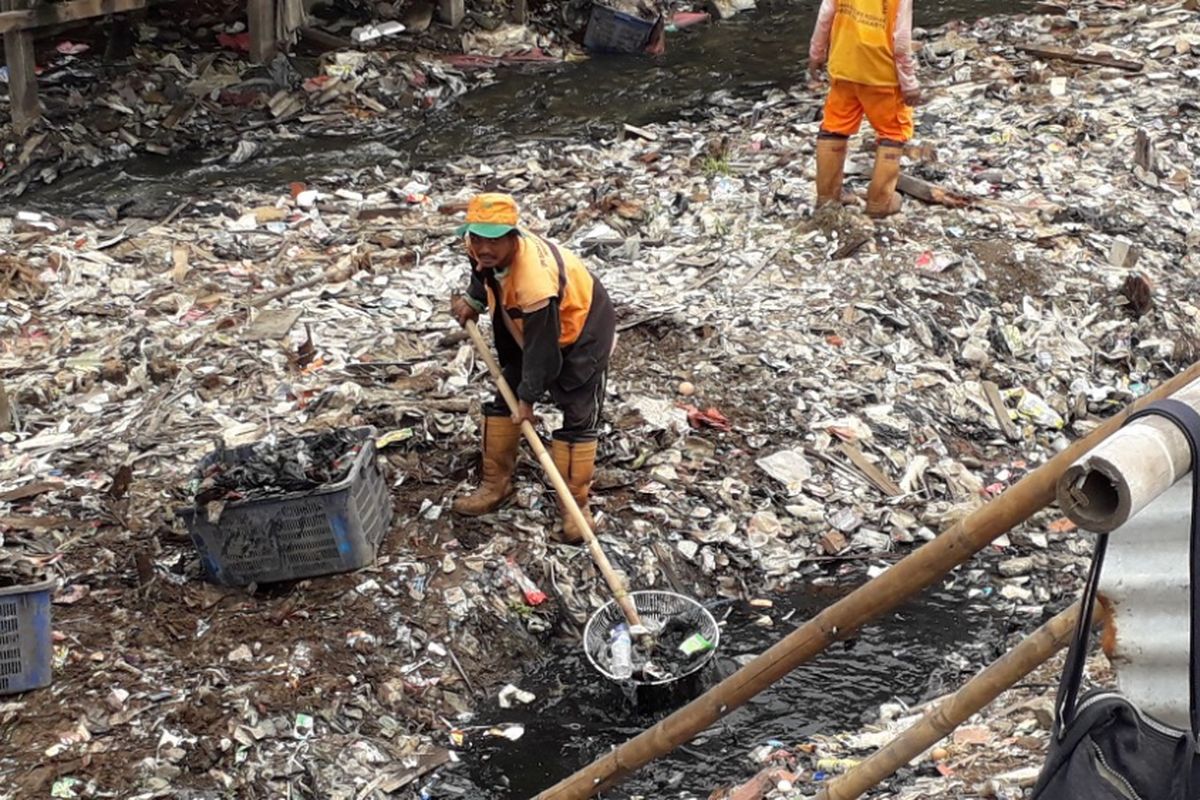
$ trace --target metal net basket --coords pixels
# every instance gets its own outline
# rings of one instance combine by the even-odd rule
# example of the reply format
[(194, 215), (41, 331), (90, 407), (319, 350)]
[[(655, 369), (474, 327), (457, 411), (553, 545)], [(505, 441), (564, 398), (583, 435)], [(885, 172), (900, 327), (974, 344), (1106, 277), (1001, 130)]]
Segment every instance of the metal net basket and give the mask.
[[(654, 635), (672, 618), (679, 618), (687, 622), (714, 645), (684, 671), (661, 680), (646, 680), (635, 677), (629, 680), (636, 685), (660, 685), (672, 683), (697, 672), (707, 665), (719, 647), (720, 629), (714, 617), (703, 605), (692, 599), (672, 592), (650, 590), (633, 592), (629, 594), (644, 626)], [(584, 647), (587, 658), (594, 668), (610, 680), (619, 681), (609, 670), (607, 653), (609, 632), (626, 619), (616, 600), (611, 600), (591, 615), (584, 632)], [(642, 665), (634, 655), (635, 674)]]

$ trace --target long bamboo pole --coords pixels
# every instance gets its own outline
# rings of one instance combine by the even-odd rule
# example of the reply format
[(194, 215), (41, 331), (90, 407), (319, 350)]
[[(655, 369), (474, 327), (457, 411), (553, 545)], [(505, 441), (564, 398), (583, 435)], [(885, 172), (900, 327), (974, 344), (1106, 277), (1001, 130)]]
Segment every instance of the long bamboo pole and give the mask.
[[(1070, 642), (1080, 610), (1077, 602), (1051, 619), (1013, 649), (991, 664), (950, 696), (945, 698), (910, 727), (859, 764), (832, 781), (818, 793), (816, 800), (855, 800), (952, 732), (960, 725), (1038, 667)], [(1098, 605), (1093, 619), (1101, 613)]]
[(827, 608), (700, 697), (537, 796), (537, 800), (580, 800), (609, 788), (640, 767), (694, 738), (697, 734), (839, 640), (850, 638), (863, 624), (891, 610), (934, 583), (1005, 532), (1024, 521), (1054, 500), (1057, 481), (1067, 467), (1118, 429), (1132, 411), (1170, 395), (1200, 377), (1200, 362), (1170, 379), (1111, 418), (1033, 472), (990, 503), (983, 506), (875, 578)]
[[(635, 605), (624, 584), (614, 571), (595, 535), (536, 431), (528, 421), (523, 421), (520, 428), (557, 492), (566, 510), (582, 533), (593, 560), (599, 569), (631, 627), (640, 627), (641, 623)], [(480, 355), (483, 359), (507, 404), (514, 416), (518, 409), (518, 401), (474, 321), (468, 320), (465, 327)]]

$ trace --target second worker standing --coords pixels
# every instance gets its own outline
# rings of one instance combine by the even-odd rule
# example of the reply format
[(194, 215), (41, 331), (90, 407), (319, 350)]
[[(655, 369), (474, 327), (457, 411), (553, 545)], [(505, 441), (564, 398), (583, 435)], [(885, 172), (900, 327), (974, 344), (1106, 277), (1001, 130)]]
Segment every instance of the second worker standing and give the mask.
[(809, 71), (815, 75), (826, 65), (831, 81), (817, 143), (817, 207), (841, 204), (844, 167), (849, 137), (857, 133), (865, 115), (877, 134), (878, 143), (873, 175), (869, 186), (866, 213), (875, 218), (885, 217), (900, 211), (901, 199), (896, 192), (904, 144), (914, 136), (913, 107), (920, 103), (920, 93), (911, 48), (912, 26), (912, 0), (822, 0), (809, 51)]

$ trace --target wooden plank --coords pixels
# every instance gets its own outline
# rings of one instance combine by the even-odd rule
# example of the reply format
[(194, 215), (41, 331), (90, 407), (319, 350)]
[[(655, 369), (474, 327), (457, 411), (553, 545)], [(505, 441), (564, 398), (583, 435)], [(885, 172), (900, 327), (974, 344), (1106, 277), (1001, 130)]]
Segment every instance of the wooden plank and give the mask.
[(527, 0), (513, 0), (513, 4), (511, 14), (511, 18), (514, 23), (524, 25), (527, 20)]
[[(7, 64), (10, 105), (14, 128), (18, 135), (23, 135), (40, 116), (40, 110), (37, 93), (36, 71), (33, 34), (28, 31), (4, 32), (3, 41)], [(20, 13), (29, 0), (0, 0), (0, 11)]]
[(248, 27), (250, 35), (250, 55), (253, 62), (261, 64), (269, 63), (275, 57), (277, 50), (275, 35), (275, 0), (247, 0), (248, 14)]
[(1068, 48), (1056, 47), (1019, 45), (1017, 50), (1036, 57), (1047, 60), (1062, 60), (1080, 64), (1104, 66), (1131, 72), (1141, 72), (1145, 66), (1140, 62), (1126, 60), (1103, 54), (1083, 54)]
[(859, 448), (846, 442), (840, 444), (840, 449), (868, 480), (886, 495), (893, 497), (900, 496), (903, 492), (882, 470), (869, 460)]
[(29, 531), (44, 530), (67, 527), (74, 528), (88, 527), (90, 523), (64, 516), (49, 516), (8, 515), (0, 517), (0, 530)]
[(414, 206), (382, 206), (378, 207), (361, 209), (351, 215), (360, 222), (369, 222), (384, 219), (394, 219), (412, 215), (414, 211)]
[(995, 383), (985, 380), (982, 384), (985, 395), (992, 409), (998, 423), (1006, 439), (1013, 442), (1021, 440), (1021, 435), (1011, 418), (1001, 396), (999, 388)]
[(851, 256), (871, 240), (872, 236), (862, 231), (849, 233), (843, 245), (838, 248), (829, 258), (833, 261), (840, 260)]
[(40, 4), (32, 8), (24, 8), (22, 3), (9, 1), (0, 2), (0, 32), (6, 33), (33, 29), (145, 8), (148, 4), (148, 0), (68, 0), (64, 2)]
[(941, 205), (953, 208), (965, 207), (972, 204), (972, 199), (952, 192), (943, 188), (906, 174), (901, 173), (896, 189), (901, 193), (915, 198), (927, 203)]
[(465, 5), (464, 0), (439, 0), (438, 12), (439, 20), (453, 28), (459, 27), (465, 15)]
[(65, 488), (65, 483), (48, 481), (30, 484), (0, 493), (0, 502), (14, 502), (26, 499)]

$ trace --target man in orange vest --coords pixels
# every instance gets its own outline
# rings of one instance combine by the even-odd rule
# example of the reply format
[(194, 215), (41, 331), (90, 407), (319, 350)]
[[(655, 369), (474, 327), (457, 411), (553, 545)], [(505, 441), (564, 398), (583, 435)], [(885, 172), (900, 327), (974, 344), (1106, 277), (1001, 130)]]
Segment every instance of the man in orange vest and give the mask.
[[(615, 311), (603, 285), (572, 252), (519, 227), (519, 210), (514, 198), (503, 194), (480, 194), (468, 204), (466, 223), (460, 229), (473, 270), (466, 296), (457, 295), (451, 299), (451, 312), (461, 326), (488, 310), (492, 315), (494, 336), (502, 372), (519, 399), (518, 415), (511, 415), (501, 394), (484, 407), (481, 486), (473, 493), (454, 501), (453, 511), (470, 517), (489, 513), (499, 507), (511, 492), (522, 420), (534, 421), (533, 407), (547, 392), (563, 414), (563, 426), (552, 434), (551, 455), (589, 524), (588, 497), (593, 475), (609, 358), (615, 343)], [(581, 542), (584, 535), (564, 512), (562, 541)]]
[(902, 202), (895, 190), (898, 182), (903, 145), (913, 136), (913, 109), (921, 100), (911, 48), (912, 22), (912, 0), (822, 0), (809, 51), (809, 70), (815, 77), (826, 64), (831, 82), (817, 143), (817, 207), (841, 203), (847, 139), (857, 132), (865, 115), (874, 129), (878, 140), (874, 170), (868, 191), (867, 214), (878, 219), (898, 212)]

